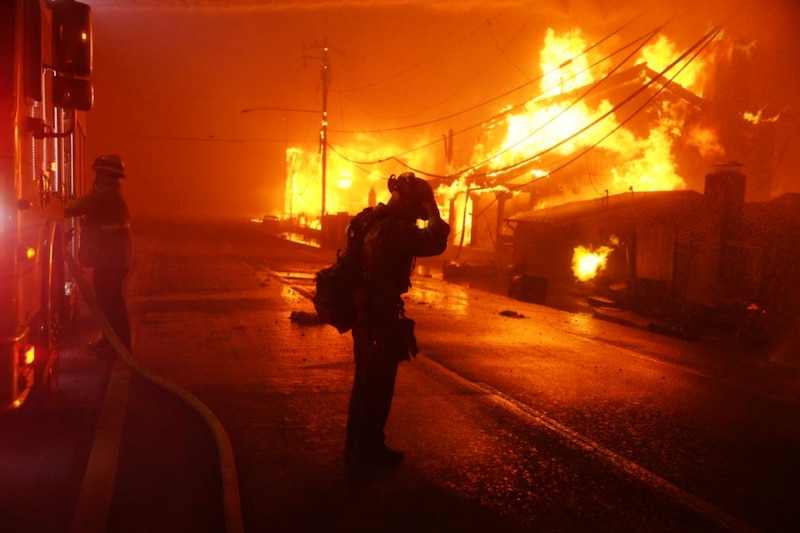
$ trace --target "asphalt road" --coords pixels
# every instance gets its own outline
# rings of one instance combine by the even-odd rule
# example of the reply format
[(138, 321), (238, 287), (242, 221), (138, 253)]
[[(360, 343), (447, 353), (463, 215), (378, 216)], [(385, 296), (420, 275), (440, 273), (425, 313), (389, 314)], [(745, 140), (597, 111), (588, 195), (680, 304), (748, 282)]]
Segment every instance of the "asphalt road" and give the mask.
[[(494, 293), (442, 281), (439, 260), (420, 261), (407, 302), (407, 313), (416, 320), (421, 356), (400, 368), (394, 406), (387, 430), (389, 444), (406, 452), (406, 460), (397, 471), (377, 471), (358, 478), (346, 475), (342, 459), (347, 400), (353, 371), (349, 337), (327, 327), (290, 319), (313, 312), (308, 298), (313, 272), (332, 260), (333, 253), (281, 240), (255, 224), (139, 223), (135, 229), (136, 259), (128, 293), (135, 329), (135, 366), (88, 357), (82, 347), (93, 325), (74, 327), (64, 359), (60, 408), (44, 417), (25, 412), (0, 420), (0, 528), (4, 531), (222, 531), (240, 526), (249, 531), (789, 531), (800, 523), (794, 508), (800, 489), (800, 373), (792, 361), (745, 350), (730, 351), (706, 342), (685, 342), (597, 319), (588, 313), (570, 313), (510, 299)], [(223, 431), (233, 459), (227, 462), (213, 427)], [(235, 476), (236, 505), (231, 505), (231, 473)]]

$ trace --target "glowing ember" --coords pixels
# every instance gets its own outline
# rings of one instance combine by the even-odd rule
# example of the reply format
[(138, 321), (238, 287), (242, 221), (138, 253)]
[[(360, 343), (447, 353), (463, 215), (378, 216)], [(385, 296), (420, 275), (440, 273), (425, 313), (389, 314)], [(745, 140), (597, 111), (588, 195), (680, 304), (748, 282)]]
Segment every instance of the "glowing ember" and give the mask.
[(608, 256), (614, 250), (609, 246), (603, 246), (594, 251), (583, 246), (579, 246), (574, 249), (572, 265), (574, 275), (581, 281), (587, 281), (595, 277), (599, 272), (605, 268)]
[(753, 124), (758, 124), (764, 122), (776, 122), (780, 118), (779, 114), (773, 117), (765, 118), (762, 115), (762, 110), (760, 110), (756, 113), (746, 112), (743, 113), (743, 118), (747, 121)]

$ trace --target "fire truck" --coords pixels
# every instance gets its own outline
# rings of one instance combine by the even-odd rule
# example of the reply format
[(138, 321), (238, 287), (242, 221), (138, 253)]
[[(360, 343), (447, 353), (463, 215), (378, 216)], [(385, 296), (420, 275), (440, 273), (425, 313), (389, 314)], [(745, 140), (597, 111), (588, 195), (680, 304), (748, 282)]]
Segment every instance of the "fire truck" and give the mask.
[(58, 389), (59, 348), (62, 329), (69, 314), (69, 291), (72, 286), (65, 264), (65, 254), (78, 245), (70, 237), (74, 232), (74, 222), (63, 217), (63, 209), (68, 199), (84, 193), (83, 172), (85, 165), (85, 118), (93, 103), (93, 91), (90, 79), (92, 64), (91, 7), (72, 0), (1, 0), (0, 5), (0, 412), (16, 409), (25, 403), (52, 396)]

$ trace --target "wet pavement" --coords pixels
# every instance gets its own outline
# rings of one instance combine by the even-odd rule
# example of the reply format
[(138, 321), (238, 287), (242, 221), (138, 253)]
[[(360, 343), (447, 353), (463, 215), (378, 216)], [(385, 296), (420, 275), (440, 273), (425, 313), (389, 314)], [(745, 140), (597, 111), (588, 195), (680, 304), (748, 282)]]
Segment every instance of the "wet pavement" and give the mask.
[[(422, 356), (401, 368), (389, 430), (391, 443), (408, 453), (401, 469), (354, 479), (346, 474), (342, 459), (343, 431), (352, 370), (349, 337), (324, 326), (300, 323), (290, 317), (314, 311), (308, 299), (313, 272), (330, 260), (332, 252), (265, 240), (269, 254), (246, 233), (242, 244), (224, 232), (207, 231), (203, 240), (187, 239), (181, 228), (153, 226), (138, 236), (137, 275), (129, 299), (135, 320), (137, 361), (209, 406), (227, 431), (234, 454), (245, 531), (621, 531), (719, 531), (775, 530), (780, 519), (767, 516), (789, 508), (794, 482), (775, 477), (787, 493), (776, 500), (717, 506), (717, 502), (750, 502), (745, 486), (741, 495), (715, 496), (727, 489), (705, 481), (713, 470), (685, 456), (674, 468), (662, 469), (663, 451), (686, 441), (680, 405), (668, 412), (654, 399), (717, 389), (742, 413), (737, 401), (780, 406), (787, 416), (797, 411), (800, 380), (794, 366), (760, 353), (731, 353), (712, 343), (693, 343), (653, 334), (634, 323), (600, 320), (591, 311), (575, 313), (519, 302), (494, 292), (443, 282), (440, 261), (421, 261), (407, 305), (418, 322)], [(0, 522), (9, 531), (69, 531), (78, 521), (88, 470), (114, 380), (128, 388), (120, 426), (119, 445), (112, 458), (114, 492), (106, 497), (107, 512), (82, 517), (95, 531), (225, 531), (224, 485), (217, 445), (205, 419), (188, 403), (134, 370), (125, 382), (124, 364), (89, 357), (82, 348), (94, 329), (86, 314), (62, 361), (62, 408), (51, 413), (46, 423), (33, 423), (30, 412), (0, 420), (2, 454)], [(577, 380), (586, 373), (590, 383), (607, 371), (623, 375), (614, 395), (626, 398), (619, 406)], [(796, 454), (786, 451), (790, 461), (767, 466), (791, 473), (799, 468)], [(665, 420), (679, 437), (661, 442)], [(760, 455), (764, 446), (751, 434), (748, 445)], [(722, 482), (729, 473), (722, 467), (715, 475)], [(688, 438), (702, 441), (699, 431)]]

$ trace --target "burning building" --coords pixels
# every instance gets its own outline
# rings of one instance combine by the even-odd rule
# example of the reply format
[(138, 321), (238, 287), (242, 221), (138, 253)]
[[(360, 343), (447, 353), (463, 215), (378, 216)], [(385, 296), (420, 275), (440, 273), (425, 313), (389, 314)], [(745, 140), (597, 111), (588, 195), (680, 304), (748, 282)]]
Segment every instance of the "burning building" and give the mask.
[[(663, 34), (640, 46), (636, 63), (623, 69), (624, 61), (609, 72), (595, 75), (587, 56), (557, 56), (546, 63), (547, 49), (585, 50), (592, 47), (573, 32), (569, 46), (559, 44), (559, 38), (550, 32), (543, 56), (543, 72), (547, 68), (558, 77), (542, 76), (542, 95), (487, 125), (486, 144), (475, 148), (481, 165), (470, 171), (482, 178), (482, 185), (496, 194), (502, 186), (508, 193), (502, 203), (493, 197), (474, 209), (473, 227), (484, 228), (484, 235), (473, 235), (473, 243), (503, 242), (503, 228), (493, 220), (524, 217), (526, 213), (573, 201), (605, 197), (627, 192), (689, 190), (703, 191), (703, 177), (709, 168), (721, 160), (736, 160), (747, 166), (749, 174), (748, 199), (769, 199), (773, 176), (777, 113), (764, 111), (753, 115), (748, 98), (748, 47), (733, 44), (720, 30), (713, 30), (682, 53)], [(486, 214), (488, 220), (478, 223), (476, 217)]]
[[(754, 193), (769, 198), (776, 113), (750, 106), (748, 63), (752, 46), (737, 45), (714, 27), (683, 51), (657, 29), (622, 44), (617, 40), (603, 52), (577, 28), (564, 35), (548, 29), (540, 55), (541, 76), (534, 96), (500, 109), (494, 116), (444, 137), (444, 147), (423, 137), (405, 137), (402, 143), (366, 132), (343, 132), (330, 139), (331, 154), (325, 203), (320, 201), (320, 153), (295, 147), (287, 149), (286, 215), (308, 219), (308, 224), (318, 224), (320, 203), (324, 203), (328, 214), (353, 213), (367, 204), (369, 194), (377, 195), (377, 201), (386, 200), (385, 181), (390, 174), (411, 168), (435, 183), (441, 208), (452, 224), (454, 244), (493, 247), (510, 240), (510, 230), (502, 220), (548, 206), (631, 191), (702, 190), (705, 170), (721, 159), (741, 161), (749, 170)], [(478, 141), (464, 147), (461, 139), (478, 129)]]

